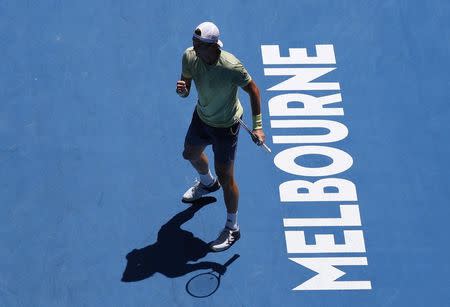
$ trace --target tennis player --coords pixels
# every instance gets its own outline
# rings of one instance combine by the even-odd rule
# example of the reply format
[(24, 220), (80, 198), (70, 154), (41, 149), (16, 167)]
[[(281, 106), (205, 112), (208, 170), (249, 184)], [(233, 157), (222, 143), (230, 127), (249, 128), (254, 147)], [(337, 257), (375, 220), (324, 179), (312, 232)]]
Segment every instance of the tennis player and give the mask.
[[(184, 159), (189, 160), (199, 174), (200, 180), (187, 190), (182, 199), (185, 202), (192, 202), (209, 193), (216, 191), (222, 187), (227, 213), (225, 226), (216, 240), (210, 243), (211, 249), (216, 252), (225, 250), (232, 246), (240, 237), (240, 231), (237, 219), (239, 191), (234, 175), (234, 163), (238, 139), (239, 125), (235, 118), (242, 118), (243, 110), (238, 97), (239, 86), (249, 95), (251, 104), (253, 123), (253, 133), (258, 137), (260, 142), (265, 142), (265, 135), (262, 128), (262, 122), (259, 89), (239, 60), (233, 54), (221, 49), (224, 45), (219, 39), (219, 29), (213, 22), (203, 22), (195, 30), (193, 34), (193, 47), (187, 48), (182, 57), (182, 69), (181, 80), (177, 81), (176, 91), (180, 97), (188, 97), (193, 79), (198, 93), (198, 99), (185, 140), (183, 155)], [(207, 145), (212, 145), (214, 156), (214, 166), (217, 179), (213, 176), (210, 170), (208, 158), (203, 151)]]

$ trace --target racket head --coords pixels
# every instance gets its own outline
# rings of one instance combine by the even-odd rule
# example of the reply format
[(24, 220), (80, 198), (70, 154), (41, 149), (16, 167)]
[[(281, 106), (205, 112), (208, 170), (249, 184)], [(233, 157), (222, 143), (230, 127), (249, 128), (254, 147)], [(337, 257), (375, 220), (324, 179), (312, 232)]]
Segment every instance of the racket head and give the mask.
[(220, 283), (220, 276), (215, 275), (211, 272), (205, 272), (207, 273), (202, 273), (195, 276), (190, 279), (186, 285), (186, 291), (192, 296), (198, 298), (204, 298), (209, 296), (215, 293), (219, 287)]

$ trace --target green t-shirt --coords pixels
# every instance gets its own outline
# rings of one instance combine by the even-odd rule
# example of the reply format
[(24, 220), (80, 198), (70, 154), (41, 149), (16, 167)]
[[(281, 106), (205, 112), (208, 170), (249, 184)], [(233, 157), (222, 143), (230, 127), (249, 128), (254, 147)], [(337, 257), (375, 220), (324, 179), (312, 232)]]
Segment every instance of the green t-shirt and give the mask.
[(200, 118), (207, 124), (214, 127), (230, 127), (235, 123), (234, 116), (240, 117), (243, 113), (243, 109), (238, 97), (238, 87), (245, 87), (252, 79), (244, 67), (237, 58), (228, 52), (221, 50), (221, 54), (219, 59), (216, 64), (208, 65), (196, 56), (194, 49), (191, 47), (184, 52), (182, 60), (182, 73), (184, 77), (193, 79), (198, 93), (197, 112)]

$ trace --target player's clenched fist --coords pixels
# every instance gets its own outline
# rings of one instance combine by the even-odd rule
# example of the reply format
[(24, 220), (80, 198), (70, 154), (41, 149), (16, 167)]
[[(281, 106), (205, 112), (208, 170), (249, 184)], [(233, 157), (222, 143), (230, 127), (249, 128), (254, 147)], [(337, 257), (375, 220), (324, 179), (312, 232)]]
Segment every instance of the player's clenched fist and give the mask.
[(177, 82), (176, 91), (178, 95), (182, 97), (186, 97), (188, 93), (187, 86), (185, 81), (180, 80), (178, 81)]

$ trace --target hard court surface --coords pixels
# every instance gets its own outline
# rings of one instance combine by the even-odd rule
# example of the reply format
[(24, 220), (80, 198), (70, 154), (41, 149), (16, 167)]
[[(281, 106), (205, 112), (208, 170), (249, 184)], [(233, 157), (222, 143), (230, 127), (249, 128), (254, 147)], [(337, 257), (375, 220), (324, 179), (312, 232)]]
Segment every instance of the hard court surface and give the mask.
[[(408, 306), (450, 306), (449, 224), (450, 214), (449, 159), (449, 99), (450, 5), (448, 1), (237, 1), (218, 2), (87, 0), (71, 1), (0, 1), (0, 306)], [(241, 129), (235, 171), (240, 190), (239, 222), (243, 236), (228, 252), (196, 254), (196, 249), (215, 238), (225, 222), (225, 209), (221, 190), (211, 195), (217, 200), (196, 211), (179, 200), (197, 175), (181, 155), (184, 138), (196, 100), (196, 93), (183, 100), (174, 93), (181, 69), (181, 54), (190, 45), (193, 28), (206, 19), (218, 24), (225, 49), (240, 58), (261, 90), (264, 127), (272, 155), (255, 146)], [(268, 100), (284, 92), (267, 90), (291, 76), (265, 76), (265, 67), (333, 67), (337, 68), (313, 82), (339, 82), (340, 90), (307, 92), (316, 96), (341, 93), (344, 116), (298, 116), (293, 118), (331, 120), (345, 124), (349, 133), (345, 139), (329, 144), (274, 144), (273, 135), (324, 134), (322, 130), (271, 128), (270, 120), (285, 118), (269, 116)], [(354, 164), (342, 173), (322, 178), (346, 178), (357, 187), (357, 202), (280, 202), (279, 184), (291, 180), (315, 181), (323, 177), (303, 177), (286, 173), (274, 164), (275, 155), (290, 147), (315, 145), (339, 149), (351, 155)], [(355, 257), (365, 258), (368, 265), (336, 266), (346, 273), (338, 281), (370, 281), (371, 290), (292, 290), (318, 273), (289, 259), (300, 258)], [(315, 234), (331, 234), (337, 245), (346, 243), (343, 230), (358, 230), (364, 233), (365, 252), (295, 254), (287, 252), (286, 230), (304, 230), (307, 245), (316, 244)], [(289, 48), (306, 48), (312, 58), (319, 44), (333, 45), (336, 65), (264, 65), (261, 45), (279, 45), (282, 58), (289, 56)], [(235, 254), (241, 256), (228, 267), (216, 292), (205, 298), (195, 298), (185, 290), (188, 280), (205, 271), (198, 262), (223, 264)], [(283, 218), (339, 218), (339, 204), (358, 205), (362, 226), (285, 228)], [(126, 255), (134, 249), (142, 250), (140, 281), (122, 282), (127, 265)], [(310, 168), (323, 167), (334, 161), (319, 155), (308, 155), (294, 160)], [(240, 90), (245, 122), (251, 123), (249, 96)], [(212, 162), (211, 149), (206, 150)]]

